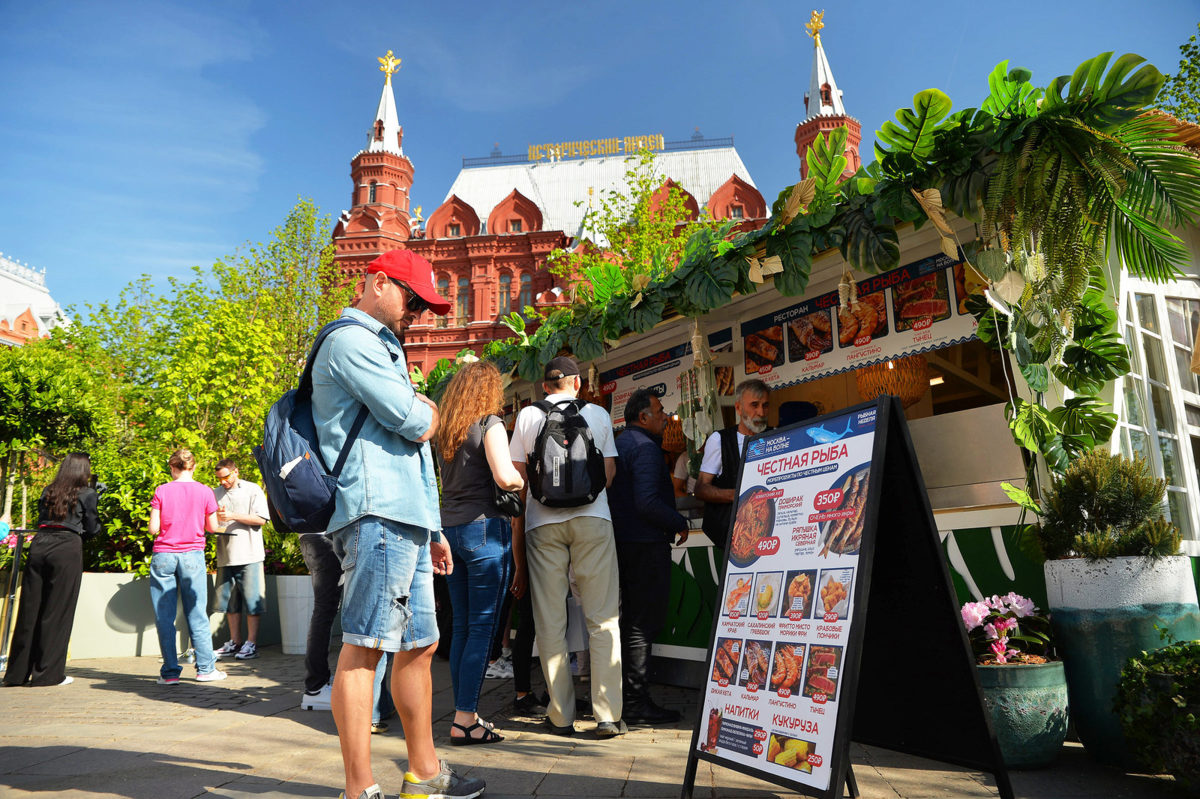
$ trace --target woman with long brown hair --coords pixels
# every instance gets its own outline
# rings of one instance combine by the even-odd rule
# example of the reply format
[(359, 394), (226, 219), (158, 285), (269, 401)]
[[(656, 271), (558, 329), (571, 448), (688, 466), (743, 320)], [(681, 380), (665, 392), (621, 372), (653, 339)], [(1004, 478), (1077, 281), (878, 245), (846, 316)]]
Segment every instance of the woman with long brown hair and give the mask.
[(520, 490), (524, 484), (510, 457), (506, 430), (499, 416), (503, 401), (500, 375), (496, 367), (484, 360), (466, 363), (451, 380), (439, 404), (440, 424), (435, 445), (442, 479), (441, 522), (455, 565), (448, 578), (454, 622), (449, 656), (456, 712), (451, 731), (451, 744), (462, 745), (496, 743), (504, 738), (477, 715), (478, 700), (488, 663), (489, 651), (510, 579), (515, 593), (524, 583), (524, 547), (513, 542), (510, 518), (495, 506), (493, 483), (506, 490)]
[(38, 529), (31, 542), (10, 656), (4, 679), (6, 685), (58, 686), (70, 684), (73, 680), (65, 674), (68, 644), (81, 583), (82, 567), (82, 537), (100, 533), (97, 511), (97, 493), (93, 486), (90, 457), (85, 453), (72, 453), (65, 457), (54, 479), (43, 491), (38, 502)]

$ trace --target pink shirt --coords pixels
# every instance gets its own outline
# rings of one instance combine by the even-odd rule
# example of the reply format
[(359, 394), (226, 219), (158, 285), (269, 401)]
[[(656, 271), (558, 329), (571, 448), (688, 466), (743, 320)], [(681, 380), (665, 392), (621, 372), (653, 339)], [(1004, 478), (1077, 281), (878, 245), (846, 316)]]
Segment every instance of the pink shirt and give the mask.
[(213, 489), (206, 485), (195, 481), (173, 481), (157, 487), (151, 502), (151, 508), (160, 510), (161, 530), (154, 543), (153, 552), (187, 552), (205, 549), (205, 520), (208, 514), (217, 512), (217, 505)]

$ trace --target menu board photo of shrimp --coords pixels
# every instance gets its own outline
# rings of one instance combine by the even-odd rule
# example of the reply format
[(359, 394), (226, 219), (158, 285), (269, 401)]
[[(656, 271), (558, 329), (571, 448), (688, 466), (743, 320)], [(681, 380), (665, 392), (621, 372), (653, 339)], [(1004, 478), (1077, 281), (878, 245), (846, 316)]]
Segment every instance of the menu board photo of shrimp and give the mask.
[(715, 649), (714, 666), (711, 676), (711, 680), (723, 686), (736, 682), (737, 665), (741, 654), (741, 641), (737, 638), (718, 638)]
[(893, 314), (897, 331), (909, 330), (920, 320), (929, 319), (932, 324), (950, 318), (951, 313), (946, 273), (943, 268), (932, 273), (892, 286)]
[(724, 615), (746, 615), (749, 610), (750, 597), (753, 581), (753, 574), (746, 574), (742, 575), (731, 575), (728, 582), (729, 587), (725, 597), (722, 611)]
[(767, 685), (767, 680), (770, 669), (770, 660), (772, 648), (772, 643), (768, 640), (746, 640), (744, 646), (742, 654), (742, 662), (739, 674), (738, 684), (753, 692), (762, 689)]
[(803, 671), (803, 665), (805, 650), (805, 643), (779, 642), (775, 648), (770, 679), (770, 690), (779, 693), (786, 697), (798, 693), (800, 689), (800, 678)]
[(858, 344), (863, 344), (886, 336), (889, 328), (886, 307), (885, 289), (859, 296), (848, 308), (838, 308), (838, 341), (843, 348)]
[(798, 620), (810, 617), (816, 592), (816, 580), (817, 570), (788, 571), (785, 580), (785, 597), (779, 614), (783, 617)]
[(826, 309), (811, 312), (788, 322), (788, 359), (793, 362), (802, 361), (833, 350), (831, 311)]
[(772, 733), (769, 739), (767, 751), (767, 760), (771, 763), (791, 768), (808, 773), (812, 773), (812, 766), (809, 761), (809, 755), (815, 752), (815, 742), (793, 738), (777, 733)]
[(821, 693), (830, 701), (835, 700), (840, 670), (842, 647), (829, 645), (809, 645), (808, 662), (804, 677), (803, 696), (809, 698)]
[(747, 375), (758, 374), (765, 369), (769, 369), (783, 365), (784, 360), (783, 337), (783, 325), (776, 325), (745, 336), (744, 346), (745, 371)]

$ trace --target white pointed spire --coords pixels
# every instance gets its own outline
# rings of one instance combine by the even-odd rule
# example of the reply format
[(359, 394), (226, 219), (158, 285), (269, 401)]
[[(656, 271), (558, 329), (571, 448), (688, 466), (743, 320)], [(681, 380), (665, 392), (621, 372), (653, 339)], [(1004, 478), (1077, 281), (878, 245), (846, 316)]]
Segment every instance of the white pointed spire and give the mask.
[(400, 137), (401, 132), (391, 82), (391, 75), (399, 69), (400, 59), (394, 57), (390, 49), (385, 56), (377, 59), (380, 63), (380, 70), (386, 74), (385, 82), (373, 125), (368, 133), (367, 151), (384, 151), (403, 155)]
[(842, 93), (837, 87), (829, 62), (822, 45), (820, 32), (824, 25), (822, 20), (824, 12), (818, 12), (814, 10), (809, 23), (805, 25), (814, 41), (814, 52), (809, 91), (805, 96), (807, 120), (820, 116), (845, 116), (846, 112), (842, 100)]

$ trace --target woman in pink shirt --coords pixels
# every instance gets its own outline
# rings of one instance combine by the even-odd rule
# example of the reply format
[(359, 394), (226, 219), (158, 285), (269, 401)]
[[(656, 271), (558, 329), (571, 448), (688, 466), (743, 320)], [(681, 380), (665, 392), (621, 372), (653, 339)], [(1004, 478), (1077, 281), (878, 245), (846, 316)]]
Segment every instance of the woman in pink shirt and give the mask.
[(150, 567), (150, 589), (163, 663), (157, 683), (165, 685), (178, 685), (182, 669), (178, 662), (175, 623), (178, 597), (182, 598), (183, 606), (196, 656), (197, 681), (223, 680), (227, 674), (216, 669), (207, 610), (207, 571), (205, 559), (205, 532), (220, 532), (215, 495), (210, 487), (194, 480), (195, 458), (188, 449), (178, 449), (172, 455), (169, 462), (173, 480), (157, 488), (151, 502), (149, 533), (156, 535)]

